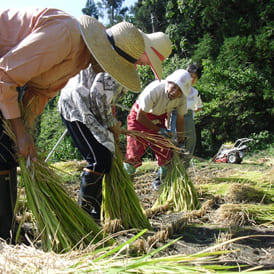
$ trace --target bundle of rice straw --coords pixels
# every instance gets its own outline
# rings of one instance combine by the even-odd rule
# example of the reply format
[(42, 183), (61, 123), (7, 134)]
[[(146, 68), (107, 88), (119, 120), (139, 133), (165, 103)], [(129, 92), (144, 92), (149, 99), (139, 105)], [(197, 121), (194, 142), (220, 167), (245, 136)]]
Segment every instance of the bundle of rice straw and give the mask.
[(151, 133), (132, 130), (128, 130), (123, 132), (127, 133), (126, 134), (135, 138), (142, 143), (144, 139), (145, 140), (151, 143), (155, 146), (162, 147), (173, 150), (173, 157), (170, 164), (168, 166), (167, 174), (163, 180), (162, 193), (156, 201), (152, 209), (155, 209), (160, 206), (167, 205), (175, 211), (189, 210), (196, 209), (200, 207), (200, 203), (198, 199), (198, 196), (191, 180), (189, 179), (182, 160), (180, 158), (178, 152), (181, 152), (181, 148), (177, 147), (171, 140), (170, 138), (164, 137), (158, 134)]
[[(27, 199), (27, 206), (32, 212), (39, 234), (36, 239), (41, 240), (41, 244), (44, 251), (66, 252), (72, 248), (89, 246), (92, 243), (96, 243), (103, 239), (103, 233), (100, 228), (86, 212), (80, 208), (76, 202), (72, 200), (66, 192), (62, 185), (62, 178), (57, 174), (56, 170), (49, 166), (43, 161), (39, 160), (32, 162), (19, 156), (18, 159), (21, 170), (21, 175), (22, 185), (24, 186)], [(15, 137), (8, 124), (5, 120), (5, 129), (8, 135), (15, 141)]]
[(173, 153), (173, 157), (170, 164), (168, 165), (168, 169), (165, 178), (162, 180), (161, 193), (152, 208), (156, 208), (160, 206), (168, 204), (169, 208), (177, 212), (182, 211), (198, 209), (200, 206), (200, 202), (196, 191), (192, 182), (189, 178), (186, 170), (181, 159), (180, 158), (178, 153), (174, 151)]
[(177, 147), (171, 140), (172, 139), (164, 137), (159, 134), (152, 133), (134, 130), (124, 130), (124, 133), (129, 136), (131, 136), (137, 139), (137, 140), (142, 143), (144, 139), (145, 140), (157, 147), (163, 148), (164, 147), (168, 149), (171, 149), (175, 151), (181, 151), (181, 148)]
[(141, 229), (146, 228), (151, 229), (151, 226), (141, 205), (137, 195), (134, 189), (132, 180), (126, 171), (123, 166), (123, 157), (121, 152), (117, 145), (116, 146), (115, 155), (112, 161), (112, 166), (109, 174), (106, 174), (103, 179), (103, 189), (102, 196), (103, 194), (102, 210), (101, 214), (104, 221), (106, 223), (111, 221), (117, 219), (121, 220), (121, 224), (124, 229), (135, 228), (139, 228)]

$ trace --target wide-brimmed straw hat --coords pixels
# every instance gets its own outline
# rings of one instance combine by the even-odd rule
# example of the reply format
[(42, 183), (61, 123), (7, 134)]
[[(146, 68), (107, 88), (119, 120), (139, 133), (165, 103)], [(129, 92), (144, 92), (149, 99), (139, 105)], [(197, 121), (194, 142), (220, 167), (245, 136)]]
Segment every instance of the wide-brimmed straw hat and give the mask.
[(81, 33), (86, 45), (93, 56), (103, 69), (107, 72), (118, 82), (125, 87), (132, 91), (138, 92), (141, 89), (140, 84), (140, 79), (135, 67), (136, 62), (143, 54), (145, 50), (144, 40), (143, 37), (139, 31), (133, 24), (126, 22), (122, 22), (115, 25), (108, 29), (106, 29), (99, 21), (89, 16), (85, 15), (80, 18), (80, 24), (79, 24)]
[(162, 62), (171, 54), (172, 50), (172, 44), (169, 38), (165, 33), (161, 32), (157, 32), (149, 34), (146, 34), (139, 30), (141, 33), (145, 42), (145, 52), (150, 62), (150, 64), (151, 68), (155, 75), (159, 80), (162, 79)]
[(176, 83), (174, 84), (178, 85), (182, 92), (186, 97), (190, 95), (191, 89), (192, 80), (191, 76), (189, 72), (183, 69), (179, 69), (175, 71), (166, 78), (166, 81)]

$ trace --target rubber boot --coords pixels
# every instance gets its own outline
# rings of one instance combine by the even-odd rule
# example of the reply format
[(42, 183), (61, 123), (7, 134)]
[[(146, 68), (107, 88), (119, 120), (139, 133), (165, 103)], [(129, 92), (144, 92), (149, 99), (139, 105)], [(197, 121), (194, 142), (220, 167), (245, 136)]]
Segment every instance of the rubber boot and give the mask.
[(12, 235), (11, 231), (13, 222), (14, 220), (14, 208), (16, 203), (17, 195), (17, 177), (16, 168), (6, 171), (9, 173), (4, 175), (0, 175), (0, 238), (7, 240), (11, 239)]
[(100, 219), (101, 206), (102, 198), (102, 182), (103, 174), (99, 174), (91, 172), (85, 171), (83, 171), (81, 177), (80, 192), (79, 190), (78, 204), (89, 214), (95, 219), (98, 220)]
[(152, 186), (155, 191), (158, 191), (162, 183), (161, 180), (163, 180), (166, 174), (167, 170), (167, 166), (160, 166), (159, 171), (158, 169), (156, 177), (152, 183)]

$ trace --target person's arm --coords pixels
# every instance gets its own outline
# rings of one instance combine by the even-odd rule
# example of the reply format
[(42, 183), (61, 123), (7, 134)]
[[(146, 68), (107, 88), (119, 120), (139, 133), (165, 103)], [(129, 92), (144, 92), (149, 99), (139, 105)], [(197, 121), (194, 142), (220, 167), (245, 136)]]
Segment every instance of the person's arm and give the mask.
[[(26, 121), (23, 122), (20, 117), (21, 115), (17, 100), (16, 86), (23, 86), (32, 79), (44, 72), (49, 70), (57, 64), (63, 61), (69, 53), (71, 49), (70, 34), (69, 36), (65, 24), (56, 23), (45, 26), (41, 26), (39, 30), (30, 34), (18, 44), (12, 48), (12, 52), (8, 53), (0, 59), (0, 109), (5, 119), (10, 120), (12, 125), (12, 129), (16, 136), (18, 153), (26, 157), (29, 155), (34, 160), (35, 151), (32, 138), (23, 125)], [(36, 105), (40, 113), (41, 111), (41, 106)], [(34, 118), (37, 113), (30, 118)], [(7, 71), (3, 68), (8, 68), (8, 71)], [(33, 102), (35, 105), (37, 102)]]
[(20, 109), (17, 101), (18, 93), (16, 90), (16, 86), (3, 71), (0, 70), (0, 109), (4, 118), (10, 122), (11, 128), (14, 134), (16, 139), (15, 141), (17, 146), (17, 150), (18, 154), (22, 154), (25, 159), (29, 156), (34, 160), (36, 159), (36, 154), (33, 139), (26, 129), (21, 117)]
[(170, 128), (171, 126), (171, 120), (172, 114), (173, 113), (169, 112), (168, 111), (166, 120), (165, 124), (167, 128)]
[(195, 102), (195, 112), (198, 112), (202, 110), (203, 108), (202, 100), (200, 95), (197, 90), (197, 93), (195, 97), (194, 96)]
[(187, 100), (186, 96), (184, 96), (181, 98), (181, 102), (180, 105), (177, 109), (176, 129), (177, 135), (177, 139), (178, 143), (184, 142), (183, 141), (184, 137), (184, 131), (185, 125), (184, 116), (187, 112)]
[(122, 131), (121, 126), (121, 122), (117, 120), (113, 114), (112, 103), (114, 98), (118, 96), (122, 92), (123, 92), (122, 88), (111, 76), (106, 73), (101, 73), (96, 76), (94, 83), (91, 88), (91, 97), (92, 103), (97, 105), (98, 114), (103, 124), (107, 126), (107, 127), (113, 134), (116, 141), (119, 142), (120, 140), (120, 136)]
[(22, 156), (27, 159), (29, 155), (31, 159), (35, 161), (37, 156), (36, 153), (32, 136), (28, 133), (21, 118), (19, 117), (20, 118), (11, 119), (9, 120), (11, 125), (11, 127), (16, 137), (16, 141), (17, 145), (18, 153), (22, 155)]
[(176, 128), (177, 135), (177, 139), (178, 143), (181, 143), (183, 141), (184, 135), (184, 126), (185, 128), (184, 121), (184, 115), (181, 114), (181, 115), (177, 113)]
[(147, 118), (147, 112), (145, 112), (141, 109), (139, 108), (137, 112), (137, 115), (136, 120), (140, 123), (147, 128), (151, 130), (156, 131), (158, 132), (161, 128), (158, 126), (153, 124), (153, 122)]

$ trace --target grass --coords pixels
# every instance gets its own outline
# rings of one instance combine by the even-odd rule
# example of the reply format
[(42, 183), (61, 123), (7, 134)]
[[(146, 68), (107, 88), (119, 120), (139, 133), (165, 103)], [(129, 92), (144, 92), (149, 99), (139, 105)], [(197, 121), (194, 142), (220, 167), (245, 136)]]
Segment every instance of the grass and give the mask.
[(74, 161), (61, 162), (57, 162), (52, 164), (53, 167), (62, 172), (62, 177), (64, 181), (65, 182), (69, 184), (69, 183), (79, 181), (79, 185), (80, 183), (80, 175), (83, 170), (84, 167), (86, 167), (86, 161), (80, 161), (72, 160)]
[(136, 175), (145, 174), (145, 173), (155, 171), (155, 175), (158, 168), (158, 166), (156, 162), (155, 161), (151, 161), (147, 160), (142, 163), (142, 166), (138, 167), (136, 170)]
[[(9, 246), (5, 244), (3, 245), (4, 249), (0, 254), (0, 262), (4, 262), (0, 265), (0, 269), (6, 273), (102, 273), (234, 273), (244, 266), (238, 265), (232, 266), (219, 264), (222, 257), (226, 256), (227, 254), (235, 252), (237, 250), (227, 250), (223, 248), (234, 242), (248, 238), (249, 237), (241, 237), (234, 239), (222, 239), (216, 244), (202, 251), (189, 255), (184, 255), (180, 254), (171, 256), (159, 257), (157, 255), (177, 242), (178, 239), (174, 240), (143, 255), (135, 257), (129, 256), (126, 250), (147, 231), (143, 230), (135, 236), (117, 246), (114, 246), (102, 249), (96, 249), (88, 248), (61, 255), (50, 252), (46, 253), (30, 247)], [(251, 273), (260, 273), (264, 274), (271, 273), (271, 271), (261, 271), (257, 267), (257, 271)], [(245, 270), (248, 271), (248, 266)]]

